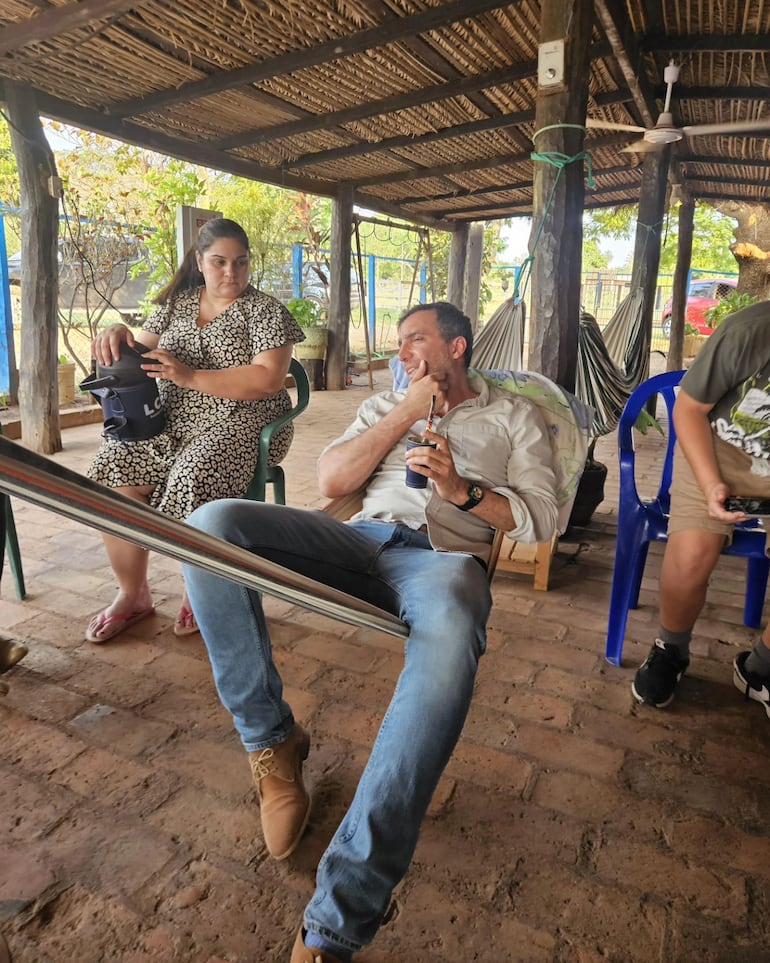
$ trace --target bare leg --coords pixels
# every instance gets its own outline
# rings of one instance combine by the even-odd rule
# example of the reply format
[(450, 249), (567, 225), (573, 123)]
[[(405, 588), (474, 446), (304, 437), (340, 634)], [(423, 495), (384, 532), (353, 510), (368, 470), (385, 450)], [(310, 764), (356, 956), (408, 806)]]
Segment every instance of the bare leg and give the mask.
[[(152, 607), (152, 597), (147, 577), (149, 554), (148, 550), (115, 536), (104, 534), (103, 540), (112, 569), (118, 582), (118, 591), (112, 603), (105, 610), (106, 615), (126, 615)], [(115, 490), (132, 498), (146, 503), (155, 486), (117, 488)]]
[(724, 546), (725, 538), (719, 534), (693, 530), (671, 533), (666, 546), (660, 577), (660, 625), (671, 632), (686, 632), (692, 629), (704, 605), (709, 579)]

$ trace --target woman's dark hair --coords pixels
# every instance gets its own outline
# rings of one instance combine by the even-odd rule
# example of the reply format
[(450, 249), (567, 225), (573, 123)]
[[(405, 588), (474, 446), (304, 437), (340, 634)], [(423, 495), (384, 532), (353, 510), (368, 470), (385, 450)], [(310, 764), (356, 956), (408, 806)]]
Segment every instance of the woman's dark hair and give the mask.
[(197, 265), (196, 254), (203, 255), (214, 242), (222, 238), (232, 238), (241, 243), (247, 252), (249, 251), (249, 242), (247, 234), (237, 222), (226, 218), (215, 218), (206, 222), (200, 229), (197, 242), (188, 249), (182, 262), (169, 283), (154, 299), (154, 304), (165, 305), (181, 291), (201, 286), (205, 281)]
[(436, 314), (438, 327), (443, 340), (448, 343), (457, 337), (463, 337), (466, 341), (466, 349), (463, 357), (466, 369), (470, 366), (473, 348), (473, 332), (470, 319), (458, 308), (449, 302), (441, 301), (431, 303), (414, 305), (403, 313), (399, 320), (399, 325), (411, 315), (420, 311), (432, 311)]

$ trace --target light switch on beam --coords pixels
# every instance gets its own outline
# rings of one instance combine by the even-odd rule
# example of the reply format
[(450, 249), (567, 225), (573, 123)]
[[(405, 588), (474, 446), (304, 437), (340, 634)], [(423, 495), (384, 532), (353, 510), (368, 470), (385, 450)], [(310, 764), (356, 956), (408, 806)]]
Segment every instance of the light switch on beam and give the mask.
[(539, 44), (538, 53), (538, 86), (542, 88), (556, 87), (564, 84), (564, 40), (560, 39)]

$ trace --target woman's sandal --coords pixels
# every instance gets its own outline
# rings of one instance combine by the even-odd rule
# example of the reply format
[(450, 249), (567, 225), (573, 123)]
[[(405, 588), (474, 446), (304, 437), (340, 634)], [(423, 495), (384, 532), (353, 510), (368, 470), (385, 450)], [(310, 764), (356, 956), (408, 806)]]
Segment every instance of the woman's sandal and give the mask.
[(193, 613), (187, 606), (183, 604), (180, 609), (172, 630), (177, 637), (183, 637), (192, 635), (200, 631)]
[(86, 630), (85, 635), (86, 640), (95, 644), (103, 644), (128, 628), (149, 617), (155, 613), (155, 608), (152, 606), (148, 608), (124, 615), (117, 614), (107, 615), (105, 610), (93, 617)]

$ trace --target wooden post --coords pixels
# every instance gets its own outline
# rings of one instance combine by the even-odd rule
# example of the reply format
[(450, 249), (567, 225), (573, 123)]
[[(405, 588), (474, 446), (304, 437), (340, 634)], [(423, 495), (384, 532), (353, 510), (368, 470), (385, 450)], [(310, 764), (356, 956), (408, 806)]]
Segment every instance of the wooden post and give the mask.
[(464, 222), (456, 224), (451, 236), (447, 282), (447, 301), (458, 307), (463, 306), (465, 299), (464, 291), (468, 235), (468, 224)]
[(343, 390), (346, 386), (349, 345), (351, 246), (353, 203), (353, 189), (349, 183), (340, 184), (338, 193), (333, 203), (331, 229), (330, 254), (330, 288), (329, 333), (326, 361), (326, 389), (331, 390)]
[(467, 254), (465, 278), (465, 297), (462, 311), (470, 318), (474, 333), (478, 327), (479, 302), (484, 235), (484, 225), (480, 223), (474, 223), (470, 225), (468, 235)]
[(62, 449), (58, 397), (58, 326), (57, 315), (58, 293), (58, 194), (53, 197), (51, 178), (58, 178), (55, 160), (40, 122), (34, 93), (25, 85), (5, 79), (3, 84), (12, 143), (19, 176), (21, 200), (21, 252), (24, 276), (21, 293), (21, 334), (19, 404), (22, 437), (26, 446), (41, 453), (50, 454)]
[[(652, 323), (660, 256), (662, 222), (665, 206), (668, 170), (672, 147), (667, 146), (661, 149), (647, 152), (644, 157), (631, 280), (631, 290), (641, 289), (643, 293), (642, 325), (645, 332), (645, 355), (648, 360), (652, 334)], [(647, 376), (647, 369), (642, 374), (643, 378)]]
[[(530, 249), (533, 259), (530, 293), (530, 340), (528, 365), (571, 391), (575, 385), (580, 307), (580, 284), (584, 188), (582, 159), (567, 163), (562, 170), (543, 159), (534, 161), (533, 222)], [(577, 157), (583, 153), (588, 92), (589, 50), (594, 15), (593, 4), (575, 0), (543, 0), (541, 7), (540, 45), (564, 41), (564, 78), (562, 83), (538, 86), (534, 147), (537, 153)]]
[(691, 262), (694, 224), (694, 202), (689, 199), (680, 203), (678, 225), (678, 249), (673, 282), (671, 323), (669, 349), (667, 359), (667, 371), (675, 371), (682, 369), (683, 359), (684, 325), (686, 312), (687, 284)]

